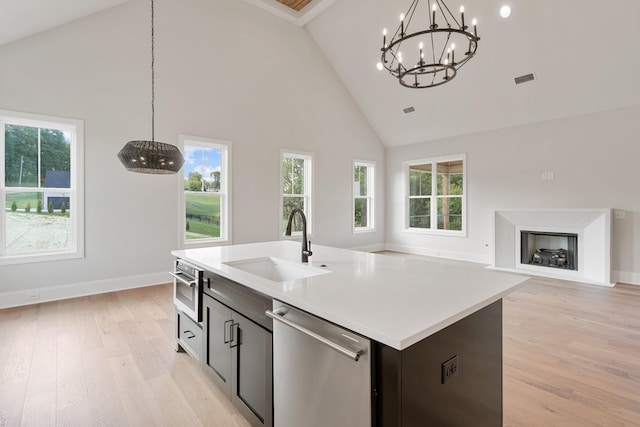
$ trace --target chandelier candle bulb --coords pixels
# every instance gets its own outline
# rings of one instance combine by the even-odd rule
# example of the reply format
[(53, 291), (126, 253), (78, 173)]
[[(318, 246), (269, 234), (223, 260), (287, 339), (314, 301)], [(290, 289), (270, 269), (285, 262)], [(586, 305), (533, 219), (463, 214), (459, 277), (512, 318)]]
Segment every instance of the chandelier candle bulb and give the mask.
[(403, 14), (400, 15), (401, 25), (401, 33), (400, 31), (401, 37), (404, 37), (404, 21), (405, 15)]
[(386, 48), (386, 40), (387, 30), (385, 27), (383, 30), (383, 49)]
[(465, 24), (464, 11), (464, 6), (460, 6), (461, 19), (461, 23), (462, 23), (461, 27), (464, 31), (466, 28)]
[(432, 28), (437, 28), (437, 26), (435, 20), (436, 16), (437, 4), (434, 3), (432, 7)]
[(474, 31), (474, 35), (477, 39), (478, 38), (477, 35), (477, 19), (474, 18), (472, 21), (472, 23)]

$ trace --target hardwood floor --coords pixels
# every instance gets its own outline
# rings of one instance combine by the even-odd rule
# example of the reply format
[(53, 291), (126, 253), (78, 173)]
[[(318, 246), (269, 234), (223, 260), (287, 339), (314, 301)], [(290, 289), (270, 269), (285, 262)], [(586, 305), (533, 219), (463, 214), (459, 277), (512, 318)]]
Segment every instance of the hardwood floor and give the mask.
[(509, 426), (640, 426), (640, 286), (619, 284), (612, 288), (546, 279), (535, 278), (530, 280), (524, 287), (504, 299), (504, 424)]
[[(244, 420), (188, 355), (175, 352), (174, 325), (171, 285), (156, 286), (17, 308), (0, 310), (0, 426), (92, 426), (248, 426)], [(535, 278), (504, 299), (504, 424), (508, 426), (640, 426), (640, 286), (623, 285), (607, 288), (556, 280)]]
[(175, 353), (172, 285), (163, 285), (9, 309), (0, 310), (0, 426), (207, 426), (248, 426), (229, 401), (199, 369), (187, 353)]

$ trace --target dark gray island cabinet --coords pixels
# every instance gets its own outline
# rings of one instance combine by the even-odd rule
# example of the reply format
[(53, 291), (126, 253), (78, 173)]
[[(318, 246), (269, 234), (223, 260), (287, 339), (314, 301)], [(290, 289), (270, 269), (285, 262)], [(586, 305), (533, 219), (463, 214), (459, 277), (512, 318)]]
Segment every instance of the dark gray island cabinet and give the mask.
[(271, 299), (257, 293), (217, 275), (205, 271), (204, 280), (203, 311), (204, 339), (202, 362), (204, 369), (218, 386), (229, 398), (242, 415), (254, 426), (273, 426), (272, 374), (272, 332), (271, 321), (264, 314), (271, 306)]
[[(373, 340), (371, 348), (371, 412), (372, 426), (381, 427), (466, 426), (502, 426), (502, 304), (499, 300), (403, 350), (398, 350)], [(263, 313), (271, 308), (271, 299), (229, 280), (207, 272), (204, 279), (202, 353), (196, 356), (190, 348), (191, 354), (200, 358), (204, 370), (253, 426), (278, 426), (278, 420), (273, 420), (273, 384), (272, 367), (272, 323)], [(309, 420), (308, 427), (315, 426), (313, 420)]]
[[(329, 266), (329, 273), (301, 279), (275, 281), (236, 271), (231, 265), (241, 259), (299, 260), (299, 246), (290, 242), (266, 242), (261, 244), (174, 251), (174, 255), (205, 269), (202, 290), (202, 316), (200, 346), (185, 349), (199, 361), (202, 368), (227, 395), (252, 426), (298, 427), (325, 427), (328, 418), (335, 427), (397, 427), (450, 426), (497, 427), (502, 425), (503, 414), (502, 399), (502, 297), (525, 281), (525, 277), (478, 270), (467, 270), (434, 263), (399, 261), (395, 258), (319, 246), (314, 247), (315, 268)], [(300, 357), (296, 346), (282, 346), (289, 324), (273, 320), (278, 308), (284, 304), (346, 331), (342, 337), (351, 341), (356, 334), (368, 340), (367, 357), (354, 358), (347, 353), (306, 350), (308, 357)], [(350, 409), (362, 411), (362, 399), (358, 399), (358, 408), (343, 404), (334, 406), (337, 389), (352, 389), (344, 382), (369, 384), (363, 389), (366, 415), (355, 425), (342, 421), (338, 413), (348, 413)], [(294, 373), (316, 369), (315, 381), (305, 381), (299, 393), (285, 391), (286, 406), (308, 406), (304, 414), (317, 414), (300, 418), (295, 410), (279, 410), (283, 389), (288, 391), (287, 375), (274, 375), (274, 366), (292, 369), (295, 387), (301, 386)], [(342, 376), (330, 367), (344, 366), (343, 360), (357, 364), (365, 360), (370, 365), (355, 377)], [(178, 328), (177, 344), (183, 348), (188, 336)], [(183, 315), (190, 329), (196, 322), (178, 310), (178, 322)], [(293, 413), (292, 419), (279, 415)]]
[(499, 300), (401, 351), (379, 343), (374, 344), (373, 382), (374, 426), (397, 427), (447, 426), (456, 427), (502, 427), (503, 408), (502, 403), (502, 300)]

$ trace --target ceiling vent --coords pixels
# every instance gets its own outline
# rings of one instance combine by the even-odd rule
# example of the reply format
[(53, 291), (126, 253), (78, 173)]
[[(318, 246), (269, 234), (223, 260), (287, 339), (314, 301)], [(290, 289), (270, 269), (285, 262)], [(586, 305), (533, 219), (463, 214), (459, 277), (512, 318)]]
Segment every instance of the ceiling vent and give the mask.
[(517, 85), (521, 84), (535, 80), (535, 77), (533, 73), (531, 73), (517, 77), (515, 77), (515, 84)]
[(415, 109), (412, 105), (411, 107), (404, 108), (403, 111), (406, 115), (407, 114), (411, 113), (415, 111)]

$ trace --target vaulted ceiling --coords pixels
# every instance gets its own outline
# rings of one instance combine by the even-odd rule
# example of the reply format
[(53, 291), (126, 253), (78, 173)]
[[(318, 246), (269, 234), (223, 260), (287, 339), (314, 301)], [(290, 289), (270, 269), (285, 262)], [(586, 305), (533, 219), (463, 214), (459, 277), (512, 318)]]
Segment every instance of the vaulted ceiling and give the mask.
[[(439, 87), (427, 89), (410, 89), (402, 87), (385, 71), (378, 71), (374, 65), (379, 61), (383, 27), (393, 31), (399, 25), (399, 15), (408, 9), (410, 0), (340, 0), (306, 26), (384, 143), (390, 146), (426, 141), (465, 134), (640, 104), (640, 57), (638, 53), (640, 1), (634, 0), (597, 1), (589, 0), (446, 0), (451, 10), (456, 11), (464, 3), (467, 18), (477, 17), (480, 40), (477, 55), (462, 68), (455, 79)], [(516, 86), (514, 77), (533, 72), (536, 80)], [(508, 19), (501, 18), (498, 11), (504, 3), (511, 5), (512, 13)], [(413, 106), (416, 111), (406, 115), (402, 109)]]
[[(385, 71), (378, 71), (375, 64), (379, 61), (383, 27), (393, 32), (399, 23), (399, 15), (408, 10), (411, 0), (244, 0), (251, 4), (307, 29), (385, 145), (394, 146), (427, 141), (465, 134), (640, 104), (640, 86), (636, 79), (640, 72), (640, 56), (637, 52), (640, 0), (618, 0), (607, 2), (589, 0), (446, 0), (452, 11), (464, 4), (467, 18), (477, 17), (480, 40), (476, 57), (463, 67), (456, 78), (445, 85), (428, 89), (410, 89), (402, 87)], [(116, 5), (128, 0), (69, 0), (53, 2), (46, 0), (20, 0), (3, 4), (0, 16), (0, 45)], [(533, 72), (536, 80), (517, 86), (513, 78)], [(512, 15), (507, 19), (501, 18), (498, 12), (503, 3), (511, 5)], [(413, 112), (404, 114), (412, 106)]]
[(57, 1), (45, 0), (5, 0), (0, 5), (0, 45), (2, 45), (86, 16), (128, 1), (129, 0), (61, 0)]

